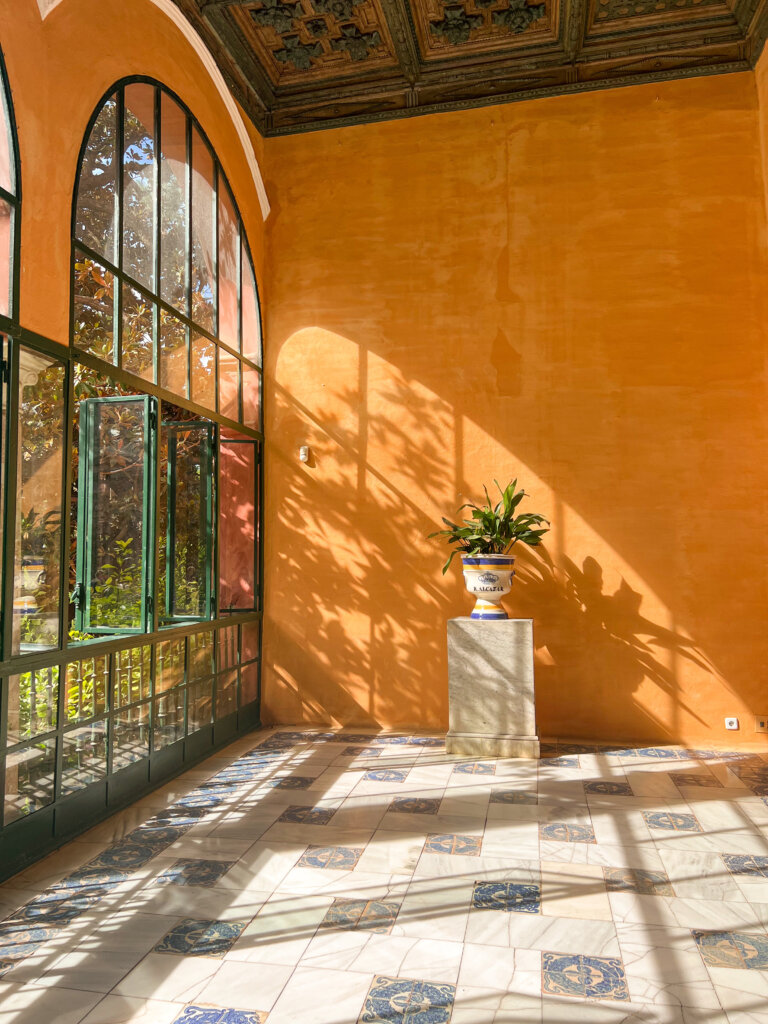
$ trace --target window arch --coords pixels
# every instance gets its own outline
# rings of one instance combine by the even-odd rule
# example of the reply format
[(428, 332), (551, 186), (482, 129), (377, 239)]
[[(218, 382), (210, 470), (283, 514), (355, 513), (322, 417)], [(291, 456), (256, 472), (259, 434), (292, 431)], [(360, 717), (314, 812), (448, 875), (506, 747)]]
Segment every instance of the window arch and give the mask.
[(181, 100), (159, 83), (144, 78), (122, 80), (106, 95), (93, 115), (81, 153), (73, 214), (73, 298), (72, 339), (74, 347), (151, 383), (196, 407), (255, 430), (261, 429), (261, 337), (259, 300), (251, 256), (240, 214), (223, 170), (199, 124)]
[(9, 319), (17, 315), (16, 306), (15, 268), (17, 264), (16, 242), (20, 188), (13, 112), (3, 58), (0, 52), (0, 317)]

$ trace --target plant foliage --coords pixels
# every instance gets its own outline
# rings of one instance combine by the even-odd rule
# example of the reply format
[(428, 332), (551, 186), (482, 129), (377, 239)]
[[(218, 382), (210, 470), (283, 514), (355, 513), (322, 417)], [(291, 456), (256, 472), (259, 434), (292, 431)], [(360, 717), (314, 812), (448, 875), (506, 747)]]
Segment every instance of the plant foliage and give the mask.
[(428, 537), (444, 537), (447, 543), (455, 545), (442, 571), (446, 573), (455, 555), (460, 552), (468, 555), (489, 554), (505, 554), (518, 541), (536, 547), (549, 528), (549, 522), (543, 515), (532, 513), (516, 514), (518, 506), (527, 494), (523, 489), (517, 490), (517, 478), (502, 489), (498, 481), (494, 481), (501, 495), (500, 500), (493, 506), (486, 486), (483, 488), (488, 503), (480, 506), (470, 502), (461, 506), (458, 510), (471, 509), (471, 518), (462, 520), (459, 525), (441, 516), (447, 528), (433, 532)]

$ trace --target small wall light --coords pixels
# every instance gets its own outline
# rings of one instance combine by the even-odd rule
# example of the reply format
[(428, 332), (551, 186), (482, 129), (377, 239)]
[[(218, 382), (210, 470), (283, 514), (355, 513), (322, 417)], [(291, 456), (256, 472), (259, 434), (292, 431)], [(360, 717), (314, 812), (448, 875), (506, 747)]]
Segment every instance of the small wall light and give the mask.
[(299, 458), (302, 463), (308, 463), (310, 456), (310, 450), (309, 446), (301, 446), (299, 450)]

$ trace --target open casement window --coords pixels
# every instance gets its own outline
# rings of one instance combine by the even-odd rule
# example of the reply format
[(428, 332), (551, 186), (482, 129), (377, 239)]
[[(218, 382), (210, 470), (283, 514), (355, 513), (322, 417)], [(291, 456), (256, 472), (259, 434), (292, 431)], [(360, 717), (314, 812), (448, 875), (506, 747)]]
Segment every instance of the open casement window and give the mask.
[(214, 427), (210, 422), (163, 422), (163, 449), (167, 450), (167, 465), (162, 467), (167, 494), (164, 550), (161, 554), (161, 575), (165, 574), (163, 624), (207, 620), (212, 613), (213, 515), (213, 473)]
[(148, 395), (85, 399), (80, 406), (80, 460), (78, 484), (77, 581), (75, 598), (77, 628), (86, 634), (142, 632), (152, 627), (151, 570), (153, 546), (152, 516), (157, 400)]

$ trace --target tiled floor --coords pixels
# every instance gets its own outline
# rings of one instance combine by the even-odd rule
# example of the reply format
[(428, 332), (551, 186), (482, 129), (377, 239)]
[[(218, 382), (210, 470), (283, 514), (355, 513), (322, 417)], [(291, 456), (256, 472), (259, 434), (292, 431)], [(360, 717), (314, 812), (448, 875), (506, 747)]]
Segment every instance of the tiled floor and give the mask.
[(11, 880), (0, 891), (0, 1024), (262, 1024), (711, 1024), (768, 1024), (768, 756), (663, 748), (613, 749), (571, 744), (549, 745), (541, 762), (447, 757), (440, 738), (279, 731), (255, 733)]

